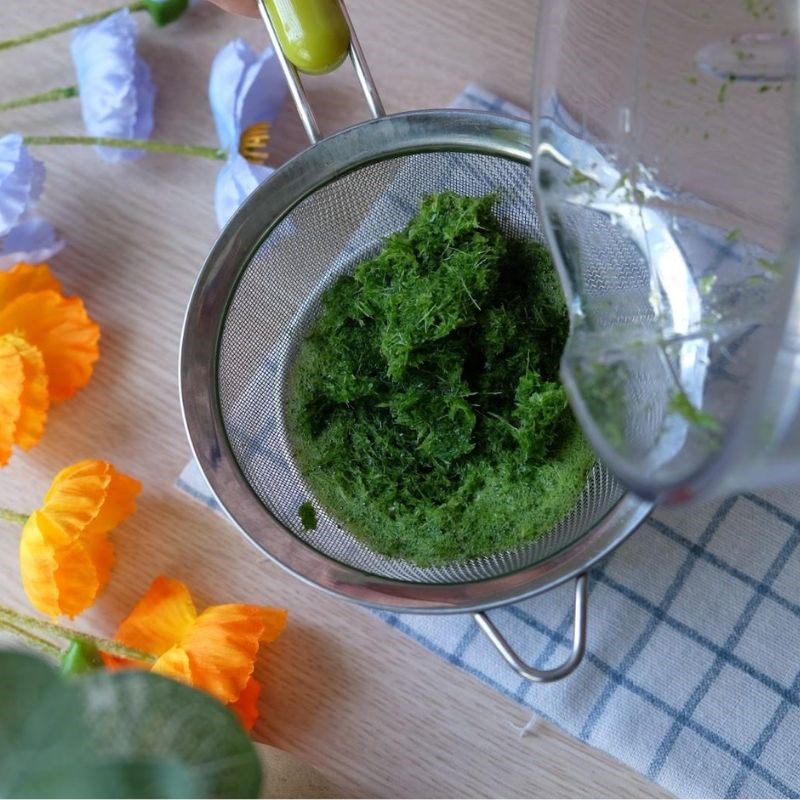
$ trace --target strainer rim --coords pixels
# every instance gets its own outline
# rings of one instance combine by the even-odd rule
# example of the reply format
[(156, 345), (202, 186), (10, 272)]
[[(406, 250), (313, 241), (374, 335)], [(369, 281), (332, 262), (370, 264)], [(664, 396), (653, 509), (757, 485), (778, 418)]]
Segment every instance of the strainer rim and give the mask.
[(277, 224), (306, 196), (348, 172), (388, 158), (430, 151), (464, 151), (530, 163), (530, 125), (526, 121), (490, 112), (443, 109), (401, 113), (365, 122), (322, 140), (279, 167), (244, 203), (222, 231), (197, 277), (185, 315), (181, 337), (179, 377), (182, 414), (193, 454), (214, 496), (247, 539), (266, 555), (305, 582), (364, 605), (398, 612), (435, 613), (482, 610), (520, 600), (548, 589), (586, 570), (622, 542), (645, 519), (653, 504), (626, 493), (593, 528), (575, 542), (541, 562), (503, 575), (466, 583), (415, 583), (366, 573), (323, 554), (294, 535), (264, 505), (243, 474), (230, 445), (222, 418), (217, 373), (224, 321), (241, 276), (256, 251)]

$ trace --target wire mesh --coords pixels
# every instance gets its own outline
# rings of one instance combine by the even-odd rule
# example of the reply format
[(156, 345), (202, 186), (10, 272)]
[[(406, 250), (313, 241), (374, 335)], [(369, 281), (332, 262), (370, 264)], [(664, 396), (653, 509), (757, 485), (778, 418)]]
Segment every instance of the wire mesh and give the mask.
[(317, 529), (305, 531), (297, 514), (298, 505), (314, 495), (294, 461), (284, 416), (288, 374), (304, 336), (319, 312), (321, 294), (332, 281), (378, 251), (385, 236), (403, 228), (416, 213), (422, 195), (447, 189), (474, 196), (497, 192), (496, 214), (506, 235), (544, 240), (531, 189), (528, 165), (506, 158), (469, 152), (438, 151), (404, 155), (376, 162), (343, 175), (300, 201), (264, 240), (242, 272), (225, 317), (220, 344), (217, 376), (223, 423), (238, 465), (259, 499), (288, 532), (333, 559), (367, 573), (414, 583), (463, 583), (497, 577), (543, 561), (577, 541), (605, 515), (623, 495), (623, 489), (601, 464), (595, 465), (573, 510), (547, 533), (518, 548), (475, 559), (426, 568), (377, 554), (337, 522), (333, 513), (319, 513)]

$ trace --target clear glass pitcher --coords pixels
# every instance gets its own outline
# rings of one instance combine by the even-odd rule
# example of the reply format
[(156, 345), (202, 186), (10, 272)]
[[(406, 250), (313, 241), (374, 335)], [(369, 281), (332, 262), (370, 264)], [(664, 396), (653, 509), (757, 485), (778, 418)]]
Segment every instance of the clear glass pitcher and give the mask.
[(572, 329), (563, 360), (563, 376), (578, 416), (601, 458), (637, 493), (662, 502), (787, 482), (800, 476), (800, 292), (797, 285), (800, 191), (794, 74), (797, 5), (755, 0), (616, 0), (543, 0), (539, 17), (534, 78), (534, 177), (538, 203), (571, 309)]

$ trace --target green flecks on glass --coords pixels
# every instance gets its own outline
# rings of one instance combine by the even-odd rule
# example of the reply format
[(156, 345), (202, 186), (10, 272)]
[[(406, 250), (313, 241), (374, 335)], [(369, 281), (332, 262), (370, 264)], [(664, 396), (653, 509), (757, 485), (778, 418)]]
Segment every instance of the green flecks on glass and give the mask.
[(317, 526), (317, 515), (312, 503), (307, 500), (298, 507), (298, 515), (305, 530), (314, 530)]
[(565, 185), (570, 186), (575, 186), (589, 183), (596, 186), (599, 183), (593, 177), (582, 171), (574, 167), (565, 181)]
[(737, 228), (733, 228), (727, 233), (725, 237), (725, 241), (730, 243), (735, 242), (739, 240), (741, 236), (741, 229)]
[(742, 0), (743, 6), (746, 12), (750, 14), (755, 19), (759, 19), (763, 16), (767, 16), (768, 19), (774, 19), (774, 13), (773, 8), (774, 4), (773, 0)]
[(669, 408), (672, 411), (679, 414), (691, 424), (710, 433), (719, 433), (721, 430), (721, 426), (718, 420), (711, 414), (698, 408), (694, 405), (683, 391), (679, 391), (670, 399)]
[(705, 296), (709, 294), (713, 288), (717, 280), (717, 275), (713, 274), (708, 274), (701, 277), (698, 281), (698, 288), (701, 294)]
[(730, 86), (736, 79), (736, 77), (730, 74), (727, 79), (722, 83), (718, 92), (717, 98), (718, 104), (724, 104), (727, 98), (728, 91)]
[(757, 258), (756, 261), (763, 269), (772, 274), (779, 275), (783, 273), (784, 269), (784, 264), (779, 260), (774, 260), (763, 258)]
[(691, 85), (696, 86), (698, 83), (698, 78), (697, 76), (692, 74), (686, 77), (686, 81)]
[(758, 89), (758, 93), (762, 94), (770, 91), (773, 88), (768, 84), (762, 84)]
[(703, 134), (703, 140), (707, 140), (710, 138), (710, 134), (709, 131), (705, 131)]
[[(634, 170), (626, 170), (621, 173), (619, 178), (607, 193), (607, 197), (613, 196), (616, 192), (621, 191), (624, 200), (630, 203), (634, 203), (641, 206), (645, 201), (645, 195), (643, 191), (636, 186), (635, 179), (636, 175)], [(684, 126), (682, 129), (675, 129), (677, 133), (680, 130), (684, 133), (690, 132), (688, 126)]]

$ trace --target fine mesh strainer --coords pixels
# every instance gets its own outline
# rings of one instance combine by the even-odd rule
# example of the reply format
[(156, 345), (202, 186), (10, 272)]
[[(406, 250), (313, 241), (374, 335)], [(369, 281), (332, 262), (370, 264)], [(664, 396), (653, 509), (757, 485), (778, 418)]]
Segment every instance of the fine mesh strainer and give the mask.
[[(496, 213), (506, 233), (544, 241), (531, 190), (529, 124), (496, 114), (451, 110), (419, 111), (386, 117), (345, 11), (336, 0), (316, 0), (340, 13), (350, 32), (348, 49), (374, 118), (322, 140), (295, 68), (284, 56), (274, 8), (261, 11), (313, 146), (279, 168), (242, 206), (223, 231), (198, 277), (186, 316), (181, 351), (181, 391), (186, 426), (196, 458), (218, 500), (251, 541), (284, 567), (312, 584), (373, 608), (414, 613), (474, 612), (476, 620), (510, 665), (529, 680), (550, 681), (564, 676), (577, 666), (584, 652), (588, 567), (624, 540), (647, 515), (650, 505), (628, 494), (603, 466), (596, 463), (573, 510), (547, 534), (514, 550), (428, 568), (379, 555), (350, 533), (314, 498), (319, 514), (317, 529), (305, 531), (296, 512), (302, 502), (314, 496), (294, 459), (288, 439), (285, 411), (289, 374), (305, 334), (319, 311), (321, 294), (338, 277), (378, 251), (385, 236), (404, 227), (416, 212), (422, 194), (449, 189), (467, 195), (499, 194)], [(485, 614), (485, 610), (542, 592), (572, 577), (576, 577), (576, 604), (572, 654), (560, 667), (542, 672), (523, 664)], [(282, 21), (296, 4), (281, 3)]]

